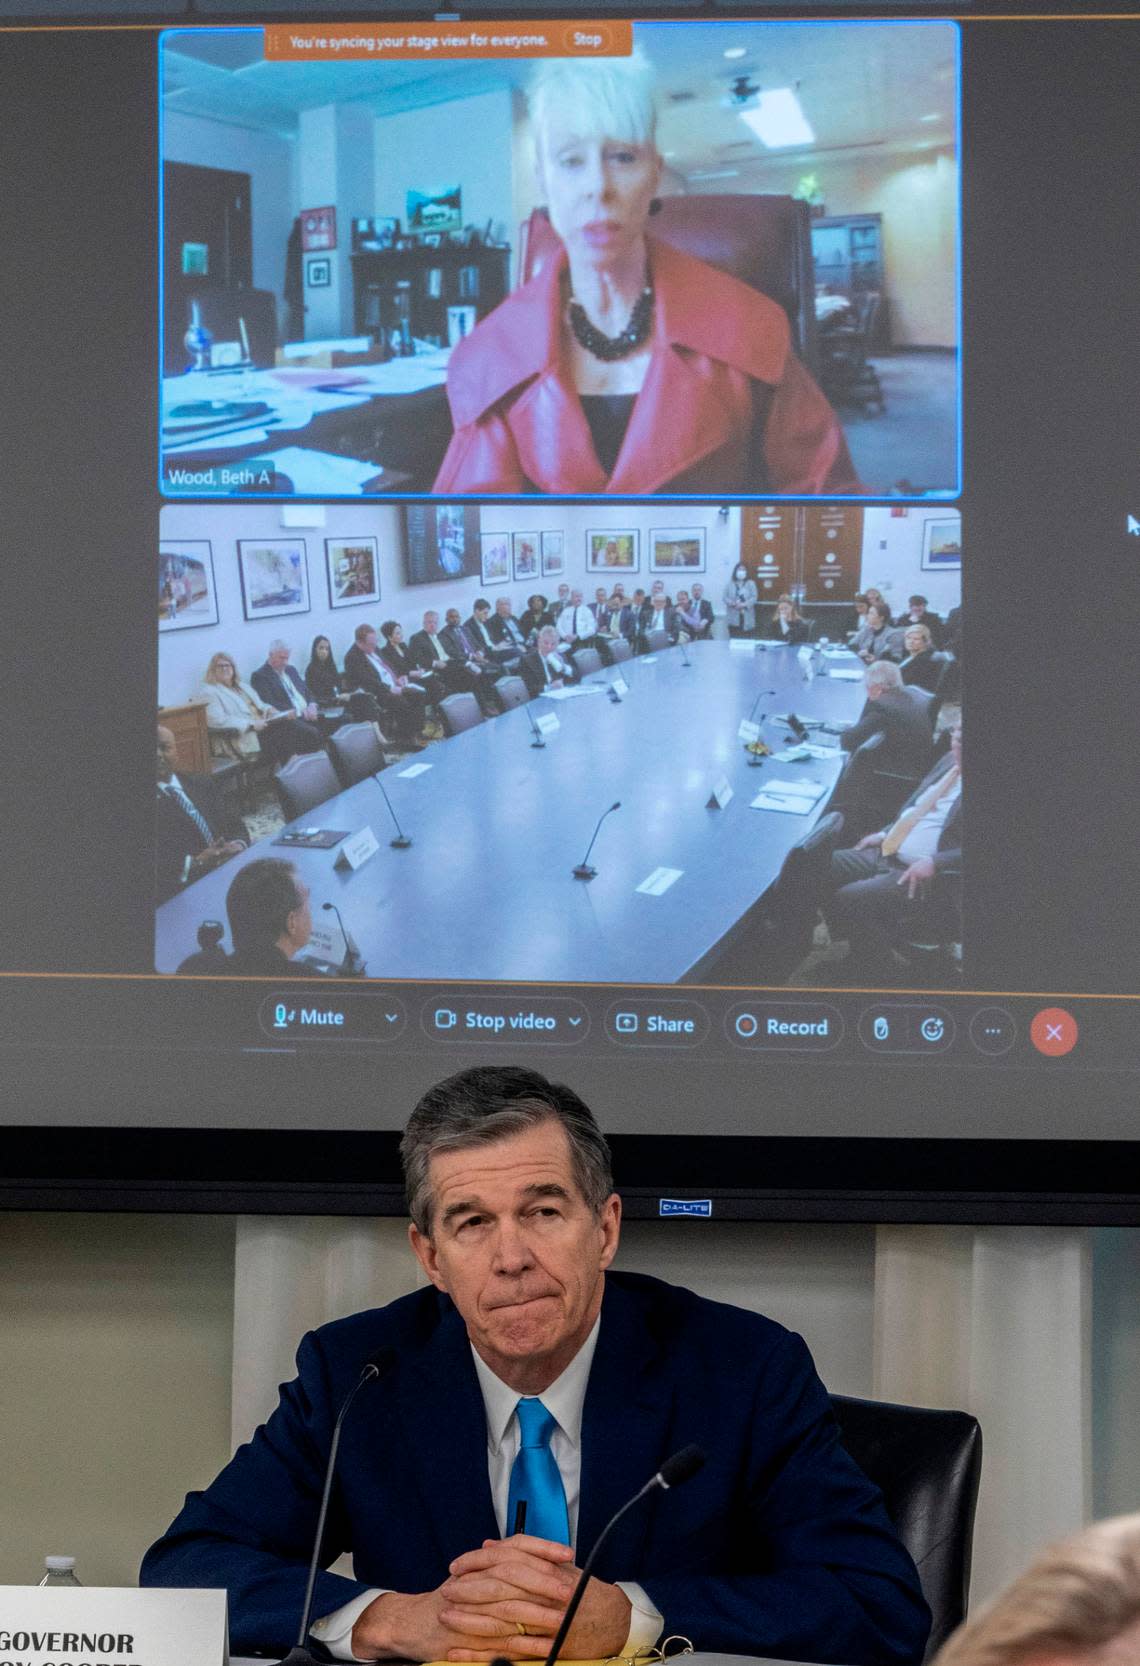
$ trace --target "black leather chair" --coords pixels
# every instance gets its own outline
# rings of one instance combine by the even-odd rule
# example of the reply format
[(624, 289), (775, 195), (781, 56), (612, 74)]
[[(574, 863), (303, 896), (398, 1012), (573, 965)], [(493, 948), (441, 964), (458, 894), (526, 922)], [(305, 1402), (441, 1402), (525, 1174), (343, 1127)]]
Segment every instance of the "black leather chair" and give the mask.
[(832, 1395), (831, 1400), (846, 1451), (883, 1493), (886, 1509), (917, 1568), (923, 1591), (934, 1618), (925, 1658), (930, 1659), (967, 1615), (973, 1528), (981, 1468), (982, 1440), (979, 1422), (969, 1413), (907, 1406)]

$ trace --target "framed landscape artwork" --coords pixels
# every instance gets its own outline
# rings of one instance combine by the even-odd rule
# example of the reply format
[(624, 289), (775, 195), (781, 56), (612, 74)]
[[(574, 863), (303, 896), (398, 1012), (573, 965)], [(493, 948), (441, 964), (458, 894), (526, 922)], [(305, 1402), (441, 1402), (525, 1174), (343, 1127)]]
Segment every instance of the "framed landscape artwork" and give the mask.
[(279, 616), (307, 613), (310, 609), (309, 590), (305, 542), (301, 540), (239, 540), (237, 546), (245, 620), (250, 621)]
[(562, 576), (565, 570), (564, 543), (564, 533), (560, 530), (542, 531), (541, 538), (541, 576), (545, 578)]
[(649, 569), (651, 573), (685, 572), (702, 573), (706, 570), (705, 543), (705, 529), (699, 528), (650, 529), (650, 544)]
[(639, 570), (638, 533), (635, 529), (615, 531), (588, 531), (586, 535), (587, 543), (587, 570), (592, 573), (635, 572)]

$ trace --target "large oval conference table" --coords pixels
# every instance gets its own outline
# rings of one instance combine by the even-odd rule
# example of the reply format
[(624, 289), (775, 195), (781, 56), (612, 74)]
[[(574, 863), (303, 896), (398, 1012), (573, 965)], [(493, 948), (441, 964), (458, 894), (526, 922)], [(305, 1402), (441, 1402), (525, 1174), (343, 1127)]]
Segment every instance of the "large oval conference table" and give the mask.
[[(558, 701), (543, 696), (389, 766), (381, 777), (412, 847), (391, 849), (392, 824), (377, 782), (366, 779), (288, 825), (352, 831), (371, 826), (380, 846), (355, 872), (334, 866), (339, 849), (287, 849), (267, 838), (163, 904), (156, 912), (156, 968), (171, 973), (194, 948), (202, 920), (225, 920), (225, 894), (240, 864), (258, 856), (291, 859), (310, 888), (315, 919), (323, 902), (335, 902), (374, 979), (668, 983), (705, 978), (777, 876), (787, 853), (823, 816), (841, 768), (841, 756), (782, 762), (788, 730), (776, 714), (840, 724), (855, 720), (865, 699), (862, 683), (828, 674), (862, 667), (854, 656), (815, 659), (822, 673), (807, 680), (796, 650), (780, 645), (746, 652), (714, 640), (679, 648), (632, 660), (590, 681), (610, 682), (620, 670), (629, 688), (618, 704), (599, 692)], [(763, 785), (812, 780), (825, 789), (806, 816), (750, 807)], [(760, 695), (755, 714), (774, 755), (754, 769), (737, 731)], [(588, 882), (573, 877), (600, 816), (615, 800), (621, 804), (601, 827), (590, 861), (598, 873)], [(543, 749), (533, 749), (530, 719), (554, 713), (560, 722)], [(714, 786), (726, 779), (734, 793), (724, 808), (707, 808)], [(836, 747), (836, 737), (812, 730), (811, 741)]]

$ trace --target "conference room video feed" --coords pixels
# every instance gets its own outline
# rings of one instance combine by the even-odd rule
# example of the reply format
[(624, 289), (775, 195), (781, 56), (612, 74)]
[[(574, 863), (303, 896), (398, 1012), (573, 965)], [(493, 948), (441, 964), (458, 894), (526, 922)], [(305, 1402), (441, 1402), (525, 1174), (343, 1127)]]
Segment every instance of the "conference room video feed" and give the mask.
[(163, 973), (507, 982), (955, 988), (970, 965), (962, 930), (962, 537), (958, 511), (927, 505), (592, 506), (544, 501), (527, 504), (168, 504), (162, 509), (158, 581), (156, 969)]
[(307, 25), (166, 31), (162, 37), (162, 393), (160, 483), (165, 496), (478, 497), (956, 498), (959, 482), (958, 25), (946, 22), (608, 21), (599, 25)]

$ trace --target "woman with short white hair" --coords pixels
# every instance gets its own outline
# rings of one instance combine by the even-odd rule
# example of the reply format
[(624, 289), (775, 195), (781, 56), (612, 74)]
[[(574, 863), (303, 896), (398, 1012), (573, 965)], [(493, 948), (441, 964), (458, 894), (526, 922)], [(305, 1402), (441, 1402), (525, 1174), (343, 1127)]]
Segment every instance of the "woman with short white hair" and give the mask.
[(534, 72), (528, 98), (538, 182), (561, 248), (452, 351), (447, 383), (455, 432), (434, 485), (437, 492), (653, 493), (658, 492), (832, 492), (855, 489), (854, 474), (836, 415), (792, 350), (789, 322), (782, 308), (750, 286), (649, 234), (664, 167), (657, 146), (652, 73), (636, 51), (630, 58), (545, 60)]

